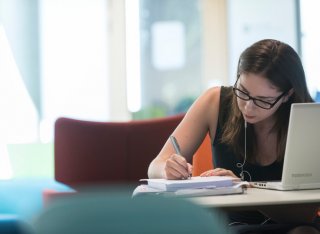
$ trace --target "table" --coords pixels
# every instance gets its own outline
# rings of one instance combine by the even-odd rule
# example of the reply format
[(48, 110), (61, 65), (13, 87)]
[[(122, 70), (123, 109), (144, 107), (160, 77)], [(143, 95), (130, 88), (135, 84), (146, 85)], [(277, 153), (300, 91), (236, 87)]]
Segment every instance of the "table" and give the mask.
[(221, 208), (227, 210), (245, 210), (256, 209), (260, 207), (278, 206), (297, 205), (320, 205), (320, 189), (310, 190), (288, 191), (282, 191), (272, 190), (253, 188), (247, 188), (244, 194), (240, 194), (217, 196), (198, 197), (188, 198), (193, 202), (202, 206), (209, 208)]
[(248, 188), (244, 194), (240, 194), (216, 196), (198, 197), (188, 198), (193, 202), (207, 208), (216, 210), (216, 207), (223, 212), (236, 211), (241, 211), (258, 210), (267, 216), (281, 223), (289, 223), (310, 222), (316, 217), (314, 217), (316, 209), (320, 207), (320, 189), (312, 190), (286, 191), (269, 190), (265, 189), (252, 188)]

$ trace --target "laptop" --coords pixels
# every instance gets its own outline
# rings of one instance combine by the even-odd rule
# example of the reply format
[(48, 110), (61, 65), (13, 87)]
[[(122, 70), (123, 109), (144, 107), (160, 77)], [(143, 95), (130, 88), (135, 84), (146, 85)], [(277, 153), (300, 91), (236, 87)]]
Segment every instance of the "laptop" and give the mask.
[(287, 140), (285, 152), (282, 176), (281, 181), (265, 182), (258, 181), (256, 182), (252, 182), (253, 187), (266, 189), (287, 190), (315, 189), (320, 188), (320, 103), (297, 103), (291, 105), (291, 112), (289, 122)]

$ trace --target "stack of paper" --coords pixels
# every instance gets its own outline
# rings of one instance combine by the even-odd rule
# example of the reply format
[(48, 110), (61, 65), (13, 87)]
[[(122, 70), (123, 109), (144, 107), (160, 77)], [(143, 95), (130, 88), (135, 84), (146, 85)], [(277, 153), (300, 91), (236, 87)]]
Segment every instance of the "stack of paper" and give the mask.
[(244, 185), (248, 185), (248, 182), (240, 182), (238, 183), (237, 183), (232, 186), (227, 187), (207, 188), (201, 188), (185, 189), (181, 189), (174, 192), (169, 192), (158, 189), (152, 188), (145, 184), (137, 186), (134, 190), (132, 195), (133, 197), (147, 195), (153, 195), (174, 196), (184, 197), (205, 196), (223, 195), (234, 194), (240, 194), (244, 192), (244, 188), (243, 187)]
[(244, 182), (239, 182), (238, 184), (234, 184), (233, 186), (224, 187), (210, 188), (190, 189), (186, 189), (176, 190), (178, 191), (174, 192), (174, 195), (179, 196), (193, 197), (194, 196), (205, 196), (222, 195), (235, 194), (239, 194), (244, 192), (244, 187), (242, 187), (248, 183)]
[(173, 192), (183, 189), (202, 189), (206, 188), (209, 189), (223, 187), (233, 187), (235, 178), (227, 176), (212, 176), (210, 177), (191, 177), (190, 179), (182, 180), (177, 180), (155, 179), (144, 179), (141, 181), (147, 181), (150, 188), (158, 189), (162, 191)]

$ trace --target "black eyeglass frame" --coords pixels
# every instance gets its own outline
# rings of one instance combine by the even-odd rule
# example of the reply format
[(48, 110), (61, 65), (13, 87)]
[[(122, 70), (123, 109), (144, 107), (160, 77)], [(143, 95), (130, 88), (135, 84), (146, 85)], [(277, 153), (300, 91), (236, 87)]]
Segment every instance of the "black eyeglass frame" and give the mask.
[[(236, 89), (236, 85), (238, 81), (238, 78), (237, 80), (233, 87), (233, 92), (235, 96), (243, 100), (247, 101), (252, 100), (255, 105), (263, 109), (272, 109), (279, 100), (289, 92), (287, 91), (283, 92), (281, 95), (276, 98), (276, 100), (272, 103), (255, 98), (251, 96), (247, 93), (244, 91), (237, 88)], [(258, 101), (266, 104), (270, 106), (268, 107), (263, 107), (256, 103), (256, 101)], [(237, 95), (237, 92), (239, 92), (248, 97), (246, 98), (244, 98)]]

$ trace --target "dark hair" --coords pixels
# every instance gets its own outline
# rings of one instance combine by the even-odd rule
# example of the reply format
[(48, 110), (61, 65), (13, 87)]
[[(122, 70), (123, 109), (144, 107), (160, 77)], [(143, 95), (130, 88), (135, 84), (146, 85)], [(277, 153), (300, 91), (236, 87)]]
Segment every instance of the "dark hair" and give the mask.
[[(293, 93), (287, 101), (281, 105), (275, 113), (276, 117), (276, 122), (271, 130), (277, 132), (277, 161), (282, 160), (284, 156), (290, 111), (291, 103), (313, 102), (307, 87), (304, 70), (300, 58), (293, 48), (282, 42), (271, 39), (266, 39), (257, 42), (247, 48), (240, 56), (237, 71), (237, 78), (244, 73), (251, 73), (262, 76), (269, 80), (273, 85), (279, 88), (279, 91), (286, 92), (293, 89)], [(236, 154), (243, 157), (244, 153), (244, 120), (237, 104), (237, 98), (230, 92), (231, 104), (231, 111), (224, 125), (224, 129), (222, 137), (222, 142), (230, 144)], [(252, 125), (248, 125), (247, 132), (247, 157), (249, 161), (254, 162), (254, 155), (256, 151), (254, 134)]]

